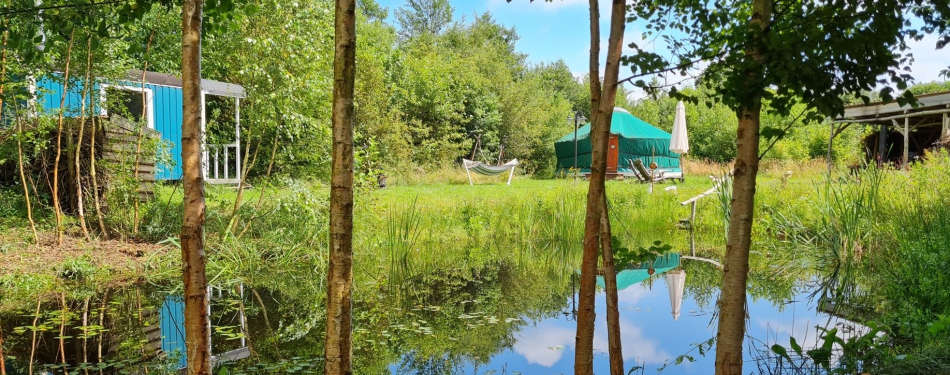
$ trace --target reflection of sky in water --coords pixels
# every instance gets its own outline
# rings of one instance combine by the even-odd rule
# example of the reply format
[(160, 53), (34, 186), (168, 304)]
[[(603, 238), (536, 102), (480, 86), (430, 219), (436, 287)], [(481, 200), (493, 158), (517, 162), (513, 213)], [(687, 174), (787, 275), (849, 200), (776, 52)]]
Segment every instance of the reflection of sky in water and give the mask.
[[(701, 310), (688, 293), (683, 298), (680, 318), (674, 322), (666, 278), (656, 274), (652, 288), (642, 283), (631, 286), (619, 292), (620, 320), (625, 371), (638, 364), (646, 365), (646, 373), (652, 373), (666, 362), (673, 362), (677, 356), (690, 352), (696, 361), (666, 368), (663, 374), (710, 374), (714, 367), (714, 350), (701, 357), (694, 346), (715, 336), (713, 317), (714, 305)], [(531, 321), (519, 332), (515, 333), (517, 341), (512, 347), (495, 356), (487, 366), (479, 366), (477, 373), (501, 373), (546, 374), (573, 374), (575, 322), (560, 318)], [(748, 334), (759, 340), (757, 346), (779, 343), (787, 347), (791, 333), (806, 350), (816, 346), (818, 340), (815, 325), (834, 325), (839, 322), (833, 317), (829, 324), (829, 315), (817, 313), (814, 304), (808, 303), (807, 294), (800, 294), (780, 311), (765, 299), (749, 300)], [(595, 352), (595, 373), (608, 374), (605, 294), (599, 292), (596, 302), (597, 319), (594, 342)], [(748, 352), (745, 372), (755, 371)], [(473, 374), (475, 369), (469, 364), (460, 373)], [(565, 310), (570, 310), (570, 301), (567, 301)]]

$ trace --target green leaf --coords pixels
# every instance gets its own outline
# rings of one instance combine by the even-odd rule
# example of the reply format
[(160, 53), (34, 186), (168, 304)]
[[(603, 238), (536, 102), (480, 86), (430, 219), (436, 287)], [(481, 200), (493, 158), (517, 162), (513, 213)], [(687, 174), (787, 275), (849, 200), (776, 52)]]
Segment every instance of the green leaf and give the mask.
[(802, 347), (799, 345), (794, 337), (790, 337), (790, 344), (791, 348), (795, 351), (795, 353), (801, 356), (803, 352), (802, 351)]
[(774, 344), (771, 348), (771, 349), (774, 353), (787, 360), (791, 362), (791, 359), (787, 352), (786, 348), (778, 344)]

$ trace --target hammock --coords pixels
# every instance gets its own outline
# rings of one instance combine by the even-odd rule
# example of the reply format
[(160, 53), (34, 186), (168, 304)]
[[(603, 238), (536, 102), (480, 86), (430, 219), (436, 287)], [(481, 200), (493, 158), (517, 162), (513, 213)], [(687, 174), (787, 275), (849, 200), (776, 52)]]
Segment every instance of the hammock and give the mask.
[(473, 185), (473, 183), (470, 172), (474, 172), (482, 175), (491, 176), (496, 176), (508, 172), (509, 174), (509, 178), (507, 184), (510, 185), (515, 167), (519, 165), (518, 159), (514, 159), (502, 165), (496, 166), (466, 159), (463, 159), (463, 167), (465, 168), (471, 185)]

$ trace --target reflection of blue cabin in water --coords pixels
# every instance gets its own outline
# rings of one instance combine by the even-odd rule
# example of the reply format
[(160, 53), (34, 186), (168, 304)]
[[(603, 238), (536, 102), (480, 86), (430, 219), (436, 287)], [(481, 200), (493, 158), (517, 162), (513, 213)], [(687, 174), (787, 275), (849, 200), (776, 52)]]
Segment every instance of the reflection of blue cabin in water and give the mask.
[[(203, 158), (204, 177), (208, 183), (239, 183), (241, 178), (240, 100), (246, 97), (244, 89), (239, 85), (203, 79), (201, 83)], [(155, 176), (157, 180), (180, 180), (182, 176), (181, 157), (183, 96), (181, 79), (172, 75), (152, 72), (146, 72), (143, 79), (142, 71), (131, 70), (125, 78), (112, 83), (102, 80), (95, 84), (94, 91), (100, 92), (100, 102), (109, 103), (108, 93), (116, 90), (133, 92), (138, 99), (144, 90), (146, 106), (142, 111), (140, 101), (137, 105), (139, 113), (144, 112), (148, 127), (158, 132), (163, 140), (172, 146), (170, 152), (174, 165), (160, 165)], [(207, 140), (208, 112), (208, 100), (233, 99), (233, 115), (234, 137), (227, 143), (208, 144)], [(47, 77), (36, 80), (37, 109), (46, 114), (57, 114), (64, 94), (62, 80)], [(64, 116), (73, 118), (80, 117), (83, 87), (79, 81), (71, 78), (64, 104)], [(96, 107), (101, 117), (110, 117), (109, 108)], [(218, 119), (225, 117), (219, 114)]]
[[(161, 335), (161, 351), (167, 356), (175, 361), (177, 368), (182, 369), (187, 366), (184, 314), (184, 301), (182, 296), (166, 296), (159, 313), (159, 327)], [(237, 346), (232, 345), (221, 350), (227, 350), (212, 356), (213, 363), (231, 361), (246, 358), (250, 353), (245, 339), (241, 338), (236, 342)], [(238, 322), (231, 322), (239, 326), (242, 331), (247, 331), (246, 320), (243, 311), (239, 311), (235, 317)], [(212, 300), (222, 297), (223, 293), (221, 289), (209, 287)], [(238, 286), (238, 291), (243, 297), (243, 286)]]

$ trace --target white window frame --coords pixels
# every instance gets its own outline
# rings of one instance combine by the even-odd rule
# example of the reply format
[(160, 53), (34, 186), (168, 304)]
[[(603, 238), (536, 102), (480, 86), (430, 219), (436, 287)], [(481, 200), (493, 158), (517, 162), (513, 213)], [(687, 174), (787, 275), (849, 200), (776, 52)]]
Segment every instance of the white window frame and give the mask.
[(148, 129), (155, 129), (154, 118), (154, 94), (152, 88), (144, 88), (140, 86), (104, 84), (100, 84), (100, 114), (103, 116), (108, 116), (108, 112), (105, 105), (102, 104), (107, 102), (107, 96), (106, 92), (107, 88), (113, 88), (121, 90), (131, 91), (140, 93), (144, 91), (146, 95), (146, 103), (145, 110)]

